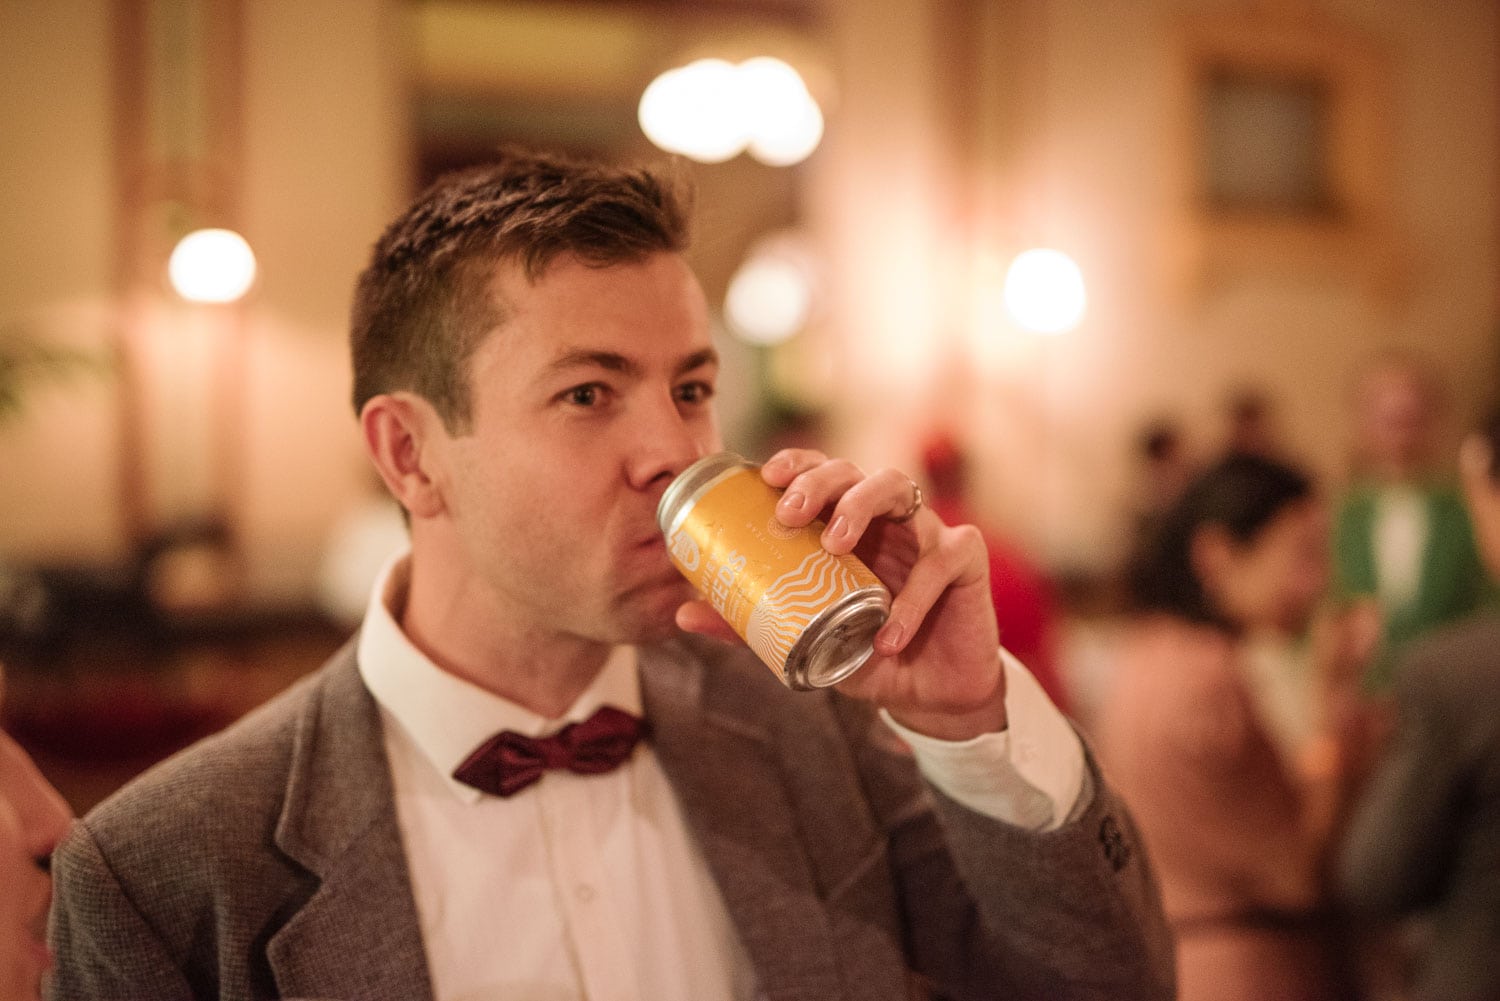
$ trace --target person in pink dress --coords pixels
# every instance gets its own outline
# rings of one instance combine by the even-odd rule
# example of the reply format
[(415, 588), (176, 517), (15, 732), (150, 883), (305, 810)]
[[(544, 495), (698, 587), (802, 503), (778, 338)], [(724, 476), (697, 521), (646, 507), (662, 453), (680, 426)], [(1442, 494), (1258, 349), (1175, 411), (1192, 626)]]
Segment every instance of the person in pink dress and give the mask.
[(1309, 479), (1296, 469), (1256, 455), (1229, 455), (1199, 476), (1165, 517), (1128, 576), (1134, 612), (1124, 632), (1113, 682), (1097, 721), (1098, 748), (1134, 812), (1158, 869), (1166, 911), (1175, 933), (1181, 1001), (1337, 1001), (1354, 997), (1326, 874), (1337, 819), (1359, 773), (1361, 729), (1328, 713), (1316, 739), (1324, 754), (1294, 759), (1276, 746), (1249, 682), (1247, 639), (1259, 631), (1313, 637), (1311, 658), (1320, 676), (1349, 678), (1355, 673), (1340, 666), (1373, 643), (1348, 622), (1312, 624), (1329, 575), (1326, 512)]

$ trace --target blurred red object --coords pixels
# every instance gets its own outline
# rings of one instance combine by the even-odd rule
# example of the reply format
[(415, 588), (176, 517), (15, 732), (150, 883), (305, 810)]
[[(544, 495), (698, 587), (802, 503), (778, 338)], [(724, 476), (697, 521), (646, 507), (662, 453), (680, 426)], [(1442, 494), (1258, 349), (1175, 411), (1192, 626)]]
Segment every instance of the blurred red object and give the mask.
[(1056, 604), (1049, 579), (1018, 545), (972, 515), (966, 499), (968, 464), (964, 450), (950, 432), (938, 432), (926, 441), (920, 455), (930, 489), (925, 502), (948, 525), (973, 524), (981, 530), (989, 553), (990, 588), (1002, 645), (1026, 666), (1063, 713), (1071, 713), (1071, 701), (1056, 658)]

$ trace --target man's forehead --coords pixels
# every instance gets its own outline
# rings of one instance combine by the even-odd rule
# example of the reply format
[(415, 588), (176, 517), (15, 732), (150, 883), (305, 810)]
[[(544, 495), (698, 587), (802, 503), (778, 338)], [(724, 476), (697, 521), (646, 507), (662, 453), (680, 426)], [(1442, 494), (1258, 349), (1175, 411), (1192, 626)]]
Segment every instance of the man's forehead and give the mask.
[(542, 274), (529, 278), (518, 261), (498, 264), (489, 289), (496, 332), (526, 330), (550, 365), (555, 359), (579, 359), (592, 352), (612, 352), (628, 357), (651, 357), (659, 361), (663, 351), (688, 356), (712, 347), (706, 300), (696, 278), (679, 254), (660, 253), (640, 260), (595, 267), (572, 257), (554, 260)]

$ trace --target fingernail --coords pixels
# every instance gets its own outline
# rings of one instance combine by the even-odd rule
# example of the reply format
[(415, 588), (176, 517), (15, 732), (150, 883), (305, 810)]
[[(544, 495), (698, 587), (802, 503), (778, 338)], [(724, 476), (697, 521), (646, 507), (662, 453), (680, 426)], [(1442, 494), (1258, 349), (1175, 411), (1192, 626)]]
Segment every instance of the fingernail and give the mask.
[(900, 621), (892, 619), (887, 622), (877, 634), (876, 638), (878, 642), (890, 649), (896, 649), (900, 647), (905, 635), (905, 627)]
[(848, 527), (848, 522), (844, 516), (840, 515), (835, 518), (826, 531), (826, 537), (831, 540), (840, 539), (847, 533)]
[(806, 502), (806, 496), (798, 491), (784, 495), (782, 502), (783, 506), (789, 511), (800, 511)]

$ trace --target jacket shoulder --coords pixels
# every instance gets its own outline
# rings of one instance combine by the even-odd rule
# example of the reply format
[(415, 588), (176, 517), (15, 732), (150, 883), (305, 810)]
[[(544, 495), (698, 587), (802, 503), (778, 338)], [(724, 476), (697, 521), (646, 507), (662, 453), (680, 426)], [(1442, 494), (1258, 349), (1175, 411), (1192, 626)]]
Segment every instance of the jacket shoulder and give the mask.
[(1445, 709), (1452, 708), (1466, 715), (1466, 709), (1477, 708), (1476, 703), (1493, 706), (1500, 702), (1500, 627), (1500, 614), (1477, 614), (1454, 624), (1440, 628), (1414, 643), (1410, 648), (1398, 674), (1398, 698), (1405, 703), (1441, 703)]
[(296, 728), (323, 687), (331, 664), (298, 682), (217, 734), (209, 736), (147, 770), (90, 811), (82, 822), (102, 847), (142, 842), (158, 852), (169, 839), (181, 836), (201, 845), (205, 840), (240, 839), (255, 834), (265, 837), (265, 829), (251, 823), (251, 818), (265, 818), (263, 824), (273, 824), (286, 787)]

